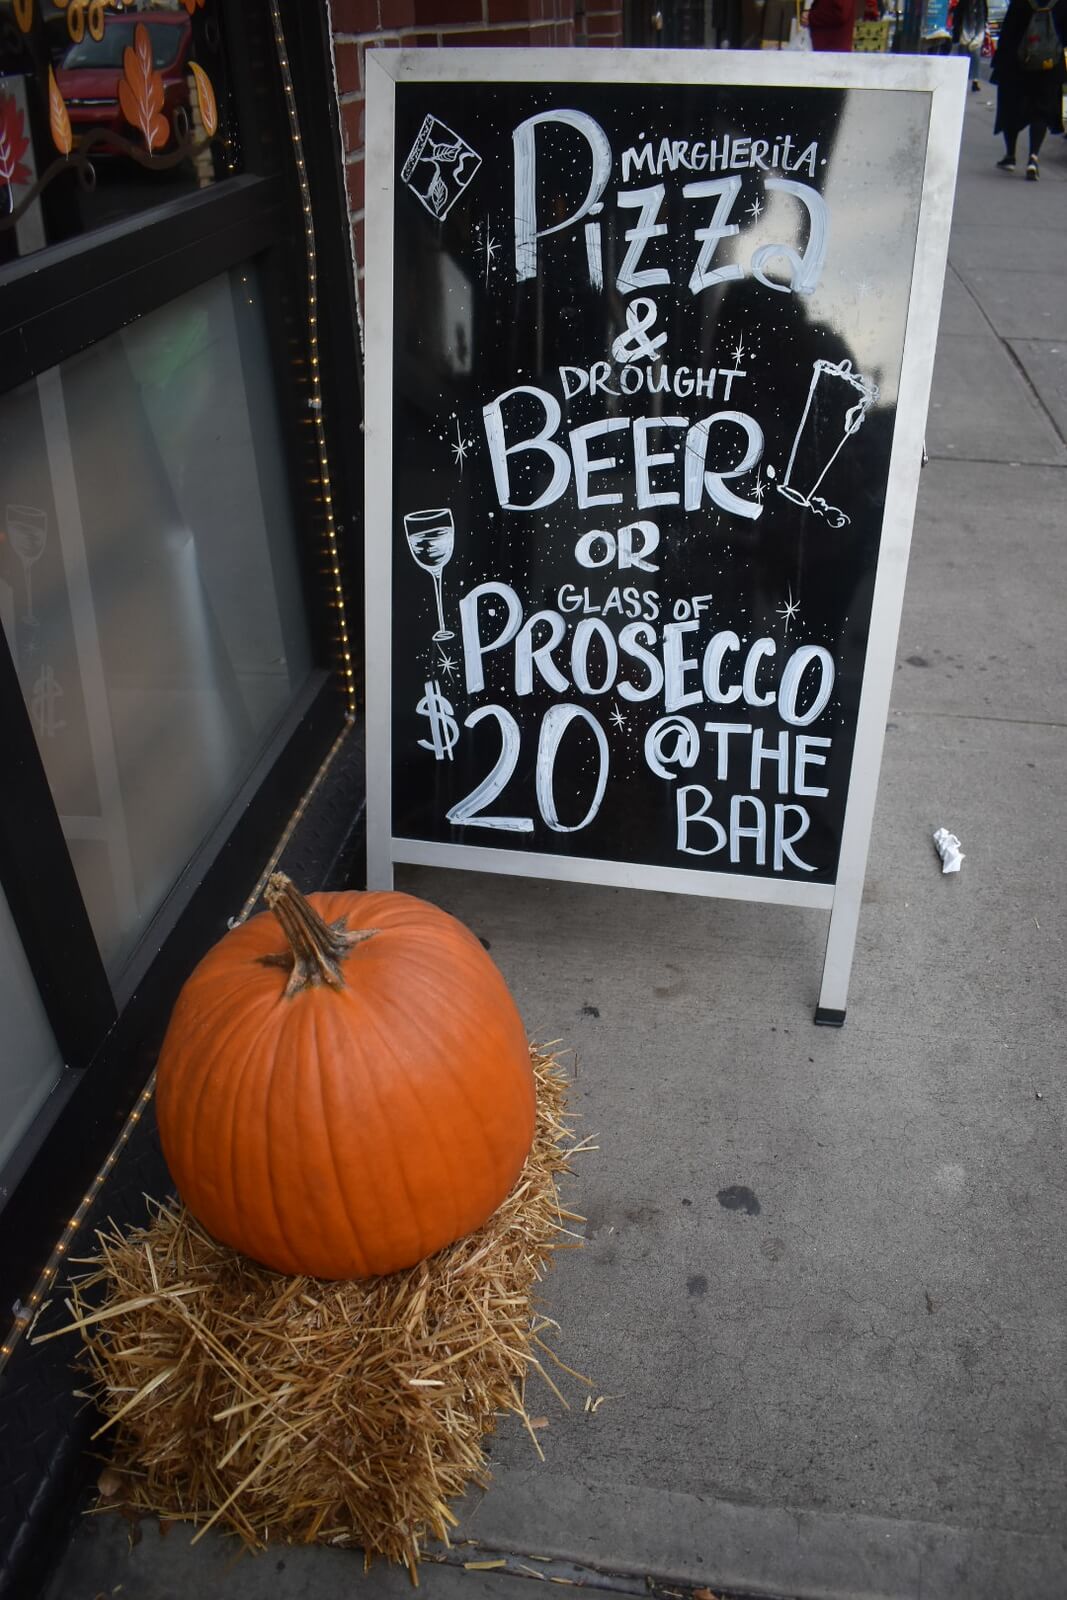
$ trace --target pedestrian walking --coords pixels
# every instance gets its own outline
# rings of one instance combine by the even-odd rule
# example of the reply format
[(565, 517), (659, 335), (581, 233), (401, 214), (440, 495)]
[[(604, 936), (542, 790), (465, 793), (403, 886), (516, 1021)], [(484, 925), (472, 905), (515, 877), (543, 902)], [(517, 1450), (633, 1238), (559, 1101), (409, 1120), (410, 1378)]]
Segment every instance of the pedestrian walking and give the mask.
[(997, 111), (994, 131), (1004, 137), (1005, 155), (996, 165), (1005, 171), (1015, 171), (1017, 138), (1024, 129), (1029, 129), (1029, 148), (1026, 177), (1033, 182), (1039, 178), (1039, 153), (1047, 132), (1063, 133), (1063, 88), (1067, 78), (1064, 49), (1067, 38), (1067, 0), (1048, 0), (1042, 5), (1032, 0), (1011, 0), (1000, 31), (990, 79), (997, 85)]
[(801, 23), (809, 28), (813, 51), (851, 51), (853, 47), (853, 34), (855, 18), (854, 0), (813, 0), (813, 4), (802, 12)]
[(980, 71), (981, 57), (988, 21), (988, 11), (987, 0), (957, 0), (953, 15), (952, 32), (954, 53), (968, 55), (971, 62), (971, 92), (978, 92), (980, 88)]

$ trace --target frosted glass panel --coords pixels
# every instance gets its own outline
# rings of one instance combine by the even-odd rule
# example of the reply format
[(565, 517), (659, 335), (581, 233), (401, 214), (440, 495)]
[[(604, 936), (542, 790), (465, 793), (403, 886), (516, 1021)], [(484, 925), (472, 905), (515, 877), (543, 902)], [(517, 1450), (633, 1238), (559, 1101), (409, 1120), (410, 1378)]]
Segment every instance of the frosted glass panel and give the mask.
[(109, 973), (120, 969), (188, 860), (216, 823), (311, 669), (295, 554), (296, 541), (255, 276), (245, 269), (209, 282), (0, 399), (0, 613), (92, 923)]
[[(0, 1017), (3, 1023), (0, 1035), (0, 1171), (61, 1074), (62, 1061), (2, 890), (0, 888)], [(7, 1197), (0, 1191), (0, 1203)]]

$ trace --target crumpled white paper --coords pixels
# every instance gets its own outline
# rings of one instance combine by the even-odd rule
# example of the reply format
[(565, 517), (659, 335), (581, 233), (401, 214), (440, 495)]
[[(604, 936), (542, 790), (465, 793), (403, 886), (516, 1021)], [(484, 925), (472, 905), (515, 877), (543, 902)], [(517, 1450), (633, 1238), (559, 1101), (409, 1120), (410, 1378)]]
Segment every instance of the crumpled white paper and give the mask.
[(942, 826), (933, 835), (933, 841), (942, 861), (942, 873), (959, 872), (964, 856), (961, 850), (959, 838)]

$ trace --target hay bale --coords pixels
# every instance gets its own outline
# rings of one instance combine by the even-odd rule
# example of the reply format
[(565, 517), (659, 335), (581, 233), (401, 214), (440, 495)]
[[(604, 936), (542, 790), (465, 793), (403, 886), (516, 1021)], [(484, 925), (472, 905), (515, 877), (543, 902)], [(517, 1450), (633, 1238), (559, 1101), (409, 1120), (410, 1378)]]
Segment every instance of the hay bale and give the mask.
[(181, 1205), (154, 1204), (152, 1224), (143, 1230), (98, 1232), (99, 1250), (73, 1288), (71, 1329), (81, 1332), (95, 1400), (107, 1419), (97, 1433), (111, 1450), (100, 1491), (106, 1503), (132, 1513), (178, 1519), (228, 1528), (253, 1548), (274, 1540), (353, 1545), (415, 1571), (426, 1538), (446, 1540), (455, 1520), (447, 1502), (489, 1478), (482, 1443), (501, 1412), (517, 1412), (541, 1454), (523, 1399), (526, 1376), (535, 1370), (566, 1405), (541, 1358), (563, 1367), (541, 1337), (552, 1324), (534, 1314), (532, 1294), (553, 1252), (578, 1241), (564, 1224), (581, 1220), (560, 1208), (555, 1181), (579, 1148), (565, 1115), (566, 1086), (556, 1059), (532, 1049), (538, 1108), (533, 1148), (513, 1193), (482, 1229), (410, 1270), (376, 1280), (334, 1283), (276, 1274), (212, 1240)]

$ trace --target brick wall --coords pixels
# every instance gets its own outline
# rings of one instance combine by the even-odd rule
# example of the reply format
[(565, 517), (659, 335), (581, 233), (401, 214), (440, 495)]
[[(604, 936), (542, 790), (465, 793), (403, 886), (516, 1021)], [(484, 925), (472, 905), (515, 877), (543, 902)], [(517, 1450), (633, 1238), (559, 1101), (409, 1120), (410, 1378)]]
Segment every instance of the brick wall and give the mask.
[(623, 43), (623, 0), (327, 0), (332, 27), (349, 206), (357, 277), (361, 299), (364, 258), (364, 56), (368, 48), (475, 46), (553, 47), (579, 45), (614, 47)]

